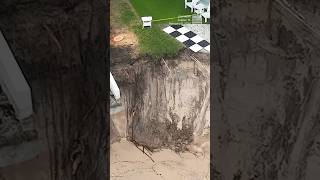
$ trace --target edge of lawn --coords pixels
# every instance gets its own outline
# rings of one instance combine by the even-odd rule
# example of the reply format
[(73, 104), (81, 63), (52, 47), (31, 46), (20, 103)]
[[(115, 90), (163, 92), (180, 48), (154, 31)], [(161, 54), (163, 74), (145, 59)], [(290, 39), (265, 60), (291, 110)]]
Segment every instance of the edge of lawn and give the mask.
[(167, 34), (162, 30), (165, 24), (153, 24), (152, 28), (147, 28), (143, 29), (141, 21), (139, 16), (132, 5), (126, 0), (115, 0), (120, 2), (120, 21), (136, 34), (139, 44), (139, 54), (143, 56), (149, 56), (153, 58), (157, 58), (158, 59), (166, 57), (173, 57), (177, 55), (184, 47), (182, 44)]

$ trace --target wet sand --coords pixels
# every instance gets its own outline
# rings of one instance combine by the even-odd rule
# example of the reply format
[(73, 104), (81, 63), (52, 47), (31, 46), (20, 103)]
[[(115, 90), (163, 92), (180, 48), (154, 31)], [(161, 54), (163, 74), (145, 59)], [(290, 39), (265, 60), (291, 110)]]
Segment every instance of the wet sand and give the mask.
[(209, 154), (202, 154), (194, 155), (193, 153), (187, 152), (178, 154), (168, 149), (163, 149), (158, 152), (154, 152), (151, 156), (155, 163), (147, 156), (140, 151), (135, 145), (125, 139), (120, 139), (122, 140), (111, 145), (110, 158), (110, 172), (111, 180), (139, 180), (143, 179), (162, 180), (164, 179), (169, 180), (203, 180), (210, 179), (210, 168), (209, 163), (210, 159)]

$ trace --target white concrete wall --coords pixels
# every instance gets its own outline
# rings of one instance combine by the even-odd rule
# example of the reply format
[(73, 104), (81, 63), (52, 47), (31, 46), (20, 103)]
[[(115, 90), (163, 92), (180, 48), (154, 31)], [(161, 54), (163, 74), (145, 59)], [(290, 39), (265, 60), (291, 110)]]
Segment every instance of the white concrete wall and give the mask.
[(111, 91), (113, 94), (116, 100), (120, 99), (120, 90), (116, 82), (111, 73), (110, 71), (110, 87)]
[(14, 57), (1, 31), (0, 32), (0, 83), (3, 90), (7, 96), (10, 102), (13, 106), (15, 110), (16, 116), (19, 119), (23, 119), (33, 114), (31, 92), (30, 88), (23, 75), (21, 70)]

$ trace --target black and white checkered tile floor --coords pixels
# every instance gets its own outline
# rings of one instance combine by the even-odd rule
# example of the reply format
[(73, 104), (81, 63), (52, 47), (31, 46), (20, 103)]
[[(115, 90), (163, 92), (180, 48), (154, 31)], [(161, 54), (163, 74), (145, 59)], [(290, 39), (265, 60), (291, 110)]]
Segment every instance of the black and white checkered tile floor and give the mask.
[(186, 47), (190, 48), (192, 51), (197, 52), (203, 49), (204, 49), (209, 52), (210, 52), (210, 43), (202, 38), (198, 35), (187, 28), (181, 25), (171, 25), (167, 27), (162, 30), (164, 31), (175, 38), (179, 41), (183, 43)]

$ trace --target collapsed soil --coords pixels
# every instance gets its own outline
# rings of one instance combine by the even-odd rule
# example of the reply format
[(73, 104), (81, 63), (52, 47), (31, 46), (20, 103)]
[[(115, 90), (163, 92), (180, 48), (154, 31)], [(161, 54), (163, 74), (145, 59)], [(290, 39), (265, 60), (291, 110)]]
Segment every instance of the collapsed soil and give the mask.
[(314, 180), (319, 179), (319, 97), (319, 28), (318, 9), (312, 14), (312, 9), (319, 6), (319, 2), (312, 0), (307, 1), (299, 0), (249, 1), (228, 0), (228, 4), (216, 1), (217, 16), (212, 35), (214, 47), (213, 70), (213, 92), (214, 113), (212, 135), (214, 143), (213, 147), (214, 178), (220, 180), (242, 180), (246, 179), (255, 180)]
[[(138, 46), (138, 40), (136, 36), (133, 32), (128, 30), (125, 28), (121, 28), (119, 29), (111, 29), (110, 38), (110, 42), (111, 52), (113, 51), (117, 51), (118, 48), (125, 48), (127, 52), (126, 54), (129, 55), (130, 58), (137, 58), (139, 53)], [(116, 36), (120, 36), (124, 38), (120, 41), (114, 41), (114, 39)], [(115, 58), (110, 61), (114, 62), (117, 62), (117, 59), (119, 58)]]
[[(127, 135), (134, 139), (147, 144), (150, 148), (154, 148), (166, 146), (174, 148), (178, 151), (184, 151), (183, 146), (192, 142), (194, 130), (194, 124), (201, 108), (204, 97), (208, 90), (209, 86), (209, 79), (204, 76), (204, 72), (199, 70), (197, 66), (191, 59), (189, 52), (183, 52), (178, 57), (165, 60), (152, 60), (145, 58), (139, 60), (130, 65), (126, 62), (120, 63), (112, 66), (112, 72), (122, 92), (122, 98), (123, 104), (127, 109), (127, 119), (128, 123), (127, 130)], [(203, 62), (203, 66), (208, 66), (208, 55), (199, 54), (197, 58)], [(208, 115), (205, 119), (209, 120)], [(206, 114), (209, 115), (209, 109)]]
[[(126, 109), (123, 111), (111, 116), (111, 175), (112, 179), (183, 179), (209, 179), (209, 135), (197, 139), (193, 134), (195, 129), (194, 125), (200, 111), (205, 94), (208, 92), (209, 84), (209, 79), (205, 77), (205, 73), (198, 67), (190, 57), (191, 53), (190, 50), (185, 50), (173, 58), (153, 59), (149, 57), (143, 57), (139, 56), (138, 44), (137, 38), (134, 33), (130, 31), (117, 21), (119, 18), (119, 12), (111, 11), (111, 44), (110, 57), (111, 71), (120, 88), (122, 105)], [(209, 74), (209, 55), (200, 53), (193, 54), (204, 66)], [(137, 149), (131, 141), (142, 148), (142, 146), (152, 151), (152, 156), (156, 162), (154, 163), (144, 154)], [(115, 36), (121, 36), (125, 38), (118, 42), (112, 40)], [(209, 109), (206, 114), (205, 119), (209, 122)], [(160, 168), (158, 173), (153, 168)], [(192, 172), (185, 170), (193, 168)], [(197, 157), (199, 154), (203, 157)], [(201, 166), (192, 166), (197, 164)]]
[[(197, 122), (199, 113), (203, 105), (205, 94), (208, 93), (209, 83), (208, 75), (210, 71), (209, 66), (209, 55), (201, 53), (196, 54), (192, 54), (187, 50), (180, 53), (176, 58), (166, 58), (158, 60), (147, 57), (141, 57), (133, 60), (125, 47), (119, 47), (111, 51), (111, 71), (117, 82), (121, 90), (122, 96), (122, 105), (125, 109), (124, 111), (111, 116), (111, 143), (111, 175), (112, 179), (178, 179), (210, 179), (209, 174), (210, 165), (209, 160), (210, 143), (209, 142), (209, 132), (204, 136), (194, 136), (195, 127), (194, 126)], [(153, 152), (149, 155), (156, 160), (153, 162), (135, 146), (132, 142), (142, 149), (143, 147)], [(209, 120), (210, 108), (208, 108), (205, 115), (206, 125), (207, 131), (210, 125)], [(202, 64), (202, 68), (193, 61), (190, 57), (191, 55), (198, 59), (200, 64)]]
[(112, 180), (136, 180), (145, 179), (160, 180), (164, 179), (173, 180), (210, 180), (210, 170), (209, 163), (210, 159), (209, 152), (194, 154), (187, 152), (178, 154), (172, 151), (167, 149), (163, 149), (159, 151), (152, 154), (151, 156), (154, 162), (148, 157), (144, 154), (131, 143), (124, 139), (119, 142), (115, 143), (111, 145), (111, 162), (110, 160), (111, 167), (111, 171), (110, 176)]

